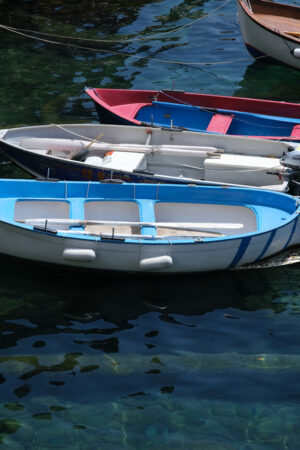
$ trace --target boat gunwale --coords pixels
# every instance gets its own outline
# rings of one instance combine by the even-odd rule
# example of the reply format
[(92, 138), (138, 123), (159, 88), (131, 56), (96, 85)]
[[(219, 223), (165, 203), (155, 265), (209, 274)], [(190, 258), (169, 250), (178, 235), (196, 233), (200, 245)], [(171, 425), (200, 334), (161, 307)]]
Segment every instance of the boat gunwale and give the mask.
[[(287, 207), (284, 211), (289, 215), (283, 224), (270, 226), (264, 230), (257, 229), (249, 232), (232, 235), (215, 237), (187, 236), (178, 236), (160, 237), (159, 239), (155, 236), (146, 239), (142, 237), (128, 237), (122, 240), (122, 244), (139, 245), (143, 244), (154, 245), (188, 245), (204, 243), (210, 243), (225, 242), (258, 236), (262, 236), (275, 230), (279, 230), (289, 225), (295, 221), (297, 222), (300, 213), (299, 200), (293, 197), (287, 196), (292, 208), (292, 202), (294, 202), (293, 211), (289, 212)], [(105, 241), (102, 240), (101, 235), (93, 234), (78, 234), (74, 229), (74, 233), (70, 233), (66, 236), (65, 230), (56, 230), (53, 228), (36, 230), (33, 225), (20, 222), (14, 219), (4, 220), (0, 218), (0, 224), (6, 224), (18, 229), (24, 229), (31, 232), (35, 232), (53, 236), (53, 231), (55, 230), (55, 237), (66, 239), (97, 242), (102, 243), (109, 242), (120, 243), (120, 239), (112, 237), (110, 238), (105, 232)], [(18, 201), (35, 201), (59, 201), (71, 203), (70, 197), (26, 197), (17, 196), (9, 198), (13, 206)], [(259, 226), (259, 216), (255, 207), (260, 206), (264, 207), (266, 205), (259, 205), (250, 202), (246, 203), (244, 202), (230, 203), (230, 206), (243, 206), (252, 210), (256, 216), (257, 226)], [(111, 201), (131, 201), (138, 204), (143, 198), (116, 198), (113, 197), (104, 199)], [(100, 197), (78, 197), (82, 198), (83, 202), (90, 201), (100, 200)], [(177, 200), (167, 199), (158, 199), (154, 202), (177, 202)], [(231, 190), (257, 191), (253, 188), (233, 188)], [(283, 208), (267, 204), (266, 206), (277, 209), (278, 213)], [(286, 196), (286, 194), (266, 192), (267, 194), (281, 195)], [(223, 203), (209, 203), (212, 204), (229, 205), (223, 199)], [(195, 200), (188, 202), (181, 203), (192, 203), (196, 204), (200, 202)], [(61, 184), (66, 184), (62, 180)], [(85, 185), (89, 182), (83, 182)], [(52, 218), (49, 218), (50, 223)]]
[(106, 233), (103, 239), (101, 236), (91, 234), (81, 235), (75, 232), (66, 234), (63, 229), (59, 231), (52, 228), (46, 229), (36, 229), (32, 226), (14, 221), (4, 220), (0, 219), (0, 226), (3, 224), (13, 227), (15, 230), (22, 229), (31, 233), (36, 233), (47, 236), (64, 240), (69, 239), (72, 241), (89, 241), (100, 244), (105, 244), (134, 245), (172, 245), (172, 246), (187, 245), (213, 244), (246, 239), (256, 237), (261, 237), (275, 230), (276, 232), (298, 220), (299, 214), (300, 213), (294, 212), (285, 223), (280, 226), (276, 226), (263, 231), (254, 231), (237, 235), (214, 237), (189, 236), (176, 238), (173, 236), (158, 239), (154, 236), (153, 238), (131, 238), (129, 237), (124, 239), (119, 237), (107, 236)]
[[(247, 188), (268, 189), (267, 185), (256, 186), (230, 183), (226, 182), (221, 182), (191, 178), (181, 178), (169, 176), (169, 180), (163, 178), (169, 175), (159, 174), (153, 174), (141, 171), (129, 171), (117, 169), (112, 169), (100, 166), (94, 166), (83, 162), (61, 157), (55, 155), (38, 153), (33, 149), (27, 149), (18, 144), (12, 143), (9, 142), (9, 138), (5, 139), (6, 133), (0, 138), (0, 142), (4, 147), (8, 146), (12, 151), (24, 154), (34, 155), (35, 159), (46, 162), (49, 158), (70, 167), (75, 166), (81, 167), (82, 169), (91, 170), (103, 173), (103, 178), (96, 180), (93, 178), (95, 174), (92, 174), (92, 179), (79, 180), (77, 177), (75, 180), (68, 180), (66, 181), (101, 182), (107, 182), (107, 180), (116, 180), (121, 179), (122, 183), (126, 182), (122, 177), (133, 178), (135, 177), (142, 180), (132, 182), (139, 182), (162, 183), (166, 184), (173, 183), (181, 185), (187, 184), (191, 184), (207, 186), (219, 186), (243, 188)], [(12, 161), (32, 176), (40, 178), (44, 176), (42, 175), (15, 160), (13, 157), (10, 157)], [(239, 136), (229, 136), (230, 139), (244, 139)], [(265, 140), (258, 138), (251, 138), (251, 141), (256, 140), (265, 142)], [(23, 126), (19, 128), (12, 128), (11, 130), (22, 130)], [(277, 185), (285, 187), (284, 179), (282, 184)], [(39, 128), (39, 126), (34, 126), (32, 127), (25, 127), (28, 128)], [(202, 133), (193, 132), (188, 132), (200, 135)], [(45, 125), (45, 127), (51, 126), (53, 125)], [(275, 145), (279, 141), (274, 141)], [(11, 129), (5, 131), (7, 132)]]
[[(124, 93), (130, 97), (137, 93), (152, 95), (157, 95), (166, 92), (170, 92), (174, 94), (178, 93), (189, 98), (199, 99), (205, 102), (209, 101), (211, 99), (215, 102), (222, 101), (238, 103), (236, 111), (248, 112), (249, 104), (253, 107), (262, 105), (265, 107), (282, 106), (298, 109), (299, 107), (299, 103), (292, 102), (280, 101), (242, 97), (220, 96), (222, 95), (197, 93), (164, 89), (159, 91), (145, 90), (135, 90), (121, 89), (101, 88), (85, 87), (85, 93), (91, 97), (88, 91), (100, 91), (103, 96), (101, 103), (96, 100), (92, 100), (100, 107), (106, 110), (109, 104), (105, 99), (113, 92), (117, 92), (120, 96)], [(299, 118), (299, 113), (297, 112), (286, 114), (284, 117)], [(174, 103), (182, 102), (182, 100), (174, 97)], [(260, 113), (263, 114), (271, 114), (273, 109), (267, 113)], [(195, 104), (195, 106), (204, 106), (201, 104)], [(129, 123), (131, 119), (125, 118)], [(101, 98), (97, 95), (95, 95), (97, 99)], [(208, 105), (207, 105), (204, 107), (213, 107)], [(117, 117), (115, 113), (111, 113)], [(118, 104), (124, 104), (123, 102)], [(256, 111), (250, 111), (251, 113)]]

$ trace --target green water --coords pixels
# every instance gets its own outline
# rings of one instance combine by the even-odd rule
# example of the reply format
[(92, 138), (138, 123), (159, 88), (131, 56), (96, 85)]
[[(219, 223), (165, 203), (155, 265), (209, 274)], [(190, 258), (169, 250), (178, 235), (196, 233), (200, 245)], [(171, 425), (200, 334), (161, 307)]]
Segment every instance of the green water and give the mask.
[[(0, 257), (0, 447), (6, 449), (172, 449), (176, 448), (214, 450), (299, 449), (300, 362), (300, 296), (299, 265), (281, 268), (226, 272), (180, 277), (137, 277), (66, 270)], [(80, 38), (79, 42), (45, 35), (38, 36), (67, 46), (40, 41), (0, 29), (0, 128), (28, 125), (65, 122), (97, 122), (93, 105), (83, 93), (84, 86), (147, 89), (177, 88), (188, 91), (300, 102), (299, 72), (290, 68), (253, 61), (243, 46), (234, 2), (184, 0), (162, 1), (66, 1), (0, 0), (1, 24), (20, 29)], [(25, 177), (24, 172), (11, 164), (0, 166), (0, 177)], [(131, 40), (131, 42), (93, 42), (100, 40)], [(170, 34), (160, 34), (193, 23)], [(151, 35), (160, 35), (149, 40), (140, 40)]]

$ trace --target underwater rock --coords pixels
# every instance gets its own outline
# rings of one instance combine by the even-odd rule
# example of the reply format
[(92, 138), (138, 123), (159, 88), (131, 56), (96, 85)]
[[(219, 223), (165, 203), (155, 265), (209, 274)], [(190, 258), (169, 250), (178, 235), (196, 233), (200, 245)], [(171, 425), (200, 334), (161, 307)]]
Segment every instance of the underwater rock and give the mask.
[(37, 413), (32, 415), (32, 416), (34, 419), (43, 420), (51, 420), (52, 418), (52, 417), (51, 413), (46, 412), (44, 413)]
[[(39, 449), (75, 449), (80, 447), (76, 445), (78, 440), (77, 438), (78, 434), (77, 432), (75, 436), (72, 424), (62, 420), (51, 421), (43, 419), (39, 421), (35, 420), (34, 426), (38, 433), (36, 432), (30, 448)], [(81, 448), (85, 448), (84, 444), (85, 443), (81, 442)]]
[(59, 387), (59, 386), (63, 386), (65, 383), (66, 382), (62, 381), (53, 380), (49, 382), (49, 384)]
[(248, 425), (248, 421), (247, 419), (243, 419), (236, 417), (227, 417), (225, 414), (223, 417), (219, 417), (219, 423), (227, 430), (229, 434), (235, 436), (237, 440), (243, 441), (247, 440), (248, 437), (247, 432)]
[(73, 425), (73, 429), (80, 430), (85, 430), (86, 428), (86, 426), (80, 425)]
[(18, 402), (10, 402), (12, 403), (8, 403), (4, 404), (4, 407), (9, 410), (12, 411), (20, 411), (24, 410), (24, 406)]
[(21, 423), (16, 420), (12, 418), (9, 418), (5, 419), (1, 419), (0, 422), (0, 433), (8, 434), (12, 434), (16, 432), (19, 428), (21, 425)]
[(82, 373), (89, 372), (96, 370), (99, 368), (99, 365), (90, 365), (86, 366), (81, 366), (80, 372)]
[(2, 438), (0, 433), (0, 446), (2, 443), (3, 449), (23, 450), (26, 450), (25, 446), (22, 445), (22, 444), (11, 437), (7, 435), (3, 437)]
[(67, 408), (62, 406), (56, 405), (52, 405), (51, 407), (50, 405), (50, 410), (53, 411), (57, 412), (60, 411), (66, 411), (69, 409)]
[(39, 340), (41, 341), (36, 341), (33, 343), (33, 347), (38, 348), (39, 348), (43, 347), (47, 345), (45, 341), (43, 341)]
[[(24, 418), (22, 422), (22, 425), (18, 431), (18, 435), (17, 435), (19, 443), (20, 442), (32, 442), (32, 441), (35, 437), (36, 433), (36, 429), (30, 424), (29, 425), (29, 420), (32, 418), (28, 416), (29, 417)], [(16, 448), (14, 446), (10, 448), (14, 449), (13, 450)]]
[(221, 403), (213, 403), (211, 407), (212, 414), (215, 416), (228, 417), (234, 417), (236, 416), (236, 412), (234, 404), (227, 403), (224, 405)]
[(283, 440), (285, 435), (290, 431), (287, 427), (286, 422), (285, 424), (285, 419), (281, 418), (274, 412), (273, 415), (268, 416), (268, 417), (258, 421), (257, 426), (257, 435), (260, 440), (269, 442), (267, 444), (275, 444), (279, 447), (283, 448)]
[(4, 383), (6, 380), (6, 379), (1, 373), (0, 375), (0, 384)]
[(237, 404), (236, 406), (235, 404), (236, 411), (236, 415), (241, 418), (248, 419), (248, 420), (253, 418), (253, 409), (251, 405), (250, 406), (241, 404)]
[(3, 441), (3, 438), (7, 435), (16, 433), (19, 428), (21, 427), (21, 423), (16, 420), (12, 418), (6, 418), (0, 420), (0, 445)]
[(61, 111), (65, 106), (68, 99), (68, 95), (66, 94), (61, 94), (56, 96), (42, 106), (42, 116), (45, 123), (48, 123), (57, 122), (57, 118), (58, 118)]
[(41, 373), (58, 372), (90, 372), (91, 376), (111, 374), (122, 376), (143, 373), (151, 373), (158, 370), (163, 374), (172, 373), (179, 373), (188, 371), (200, 373), (204, 370), (229, 370), (250, 369), (275, 373), (284, 370), (295, 370), (300, 369), (300, 355), (292, 354), (252, 354), (230, 353), (201, 353), (182, 352), (174, 354), (159, 354), (150, 356), (145, 354), (104, 354), (97, 356), (78, 353), (71, 353), (63, 355), (32, 355), (0, 357), (0, 363), (1, 373), (6, 377), (12, 373), (18, 374), (21, 379), (27, 380)]
[(255, 416), (255, 420), (261, 421), (262, 420), (274, 414), (274, 410), (272, 408), (264, 407), (266, 406), (262, 406), (257, 408), (256, 407)]
[(164, 394), (171, 394), (174, 390), (175, 389), (174, 386), (164, 386), (160, 388), (161, 393)]
[(16, 310), (20, 309), (24, 302), (23, 299), (19, 298), (15, 298), (17, 294), (13, 291), (1, 290), (0, 293), (1, 293), (0, 298), (0, 316), (5, 316), (3, 317), (9, 316), (10, 313)]
[(17, 397), (21, 398), (27, 395), (31, 392), (31, 387), (29, 385), (25, 384), (23, 386), (19, 386), (21, 387), (15, 389), (14, 392)]

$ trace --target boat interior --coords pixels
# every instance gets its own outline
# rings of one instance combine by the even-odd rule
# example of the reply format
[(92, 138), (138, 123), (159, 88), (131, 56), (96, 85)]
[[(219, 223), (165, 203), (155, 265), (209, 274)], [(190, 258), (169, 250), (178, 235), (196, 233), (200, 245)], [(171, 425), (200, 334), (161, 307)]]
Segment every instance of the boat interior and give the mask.
[(144, 123), (154, 123), (159, 126), (164, 127), (182, 127), (193, 131), (206, 130), (207, 132), (234, 135), (241, 135), (275, 137), (285, 136), (292, 137), (296, 136), (300, 120), (294, 119), (256, 114), (248, 114), (244, 112), (219, 109), (202, 108), (191, 105), (154, 101), (149, 105), (141, 106), (134, 118)]
[(131, 200), (133, 201), (75, 198), (71, 198), (67, 200), (29, 199), (16, 198), (11, 200), (14, 204), (11, 221), (28, 225), (40, 231), (45, 231), (49, 230), (69, 234), (98, 236), (109, 238), (136, 238), (140, 239), (155, 238), (182, 239), (217, 238), (242, 234), (256, 231), (259, 227), (258, 214), (272, 215), (272, 208), (257, 207), (238, 205), (229, 205), (209, 203), (191, 203), (158, 201), (149, 199)]
[(296, 7), (294, 9), (292, 6), (275, 3), (267, 1), (251, 0), (251, 6), (253, 13), (258, 20), (264, 24), (269, 28), (276, 30), (277, 33), (280, 32), (300, 41), (299, 22), (300, 24), (300, 9)]
[(244, 154), (231, 154), (223, 149), (215, 147), (176, 145), (167, 144), (163, 145), (149, 145), (149, 134), (145, 144), (111, 144), (107, 142), (75, 140), (68, 139), (28, 138), (22, 139), (19, 144), (21, 148), (46, 156), (66, 159), (95, 168), (107, 171), (109, 173), (120, 171), (130, 173), (144, 174), (168, 181), (197, 182), (201, 180), (218, 183), (267, 187), (271, 186), (273, 190), (285, 191), (287, 183), (273, 172), (283, 169), (280, 163), (281, 155), (276, 157), (271, 154), (264, 156)]

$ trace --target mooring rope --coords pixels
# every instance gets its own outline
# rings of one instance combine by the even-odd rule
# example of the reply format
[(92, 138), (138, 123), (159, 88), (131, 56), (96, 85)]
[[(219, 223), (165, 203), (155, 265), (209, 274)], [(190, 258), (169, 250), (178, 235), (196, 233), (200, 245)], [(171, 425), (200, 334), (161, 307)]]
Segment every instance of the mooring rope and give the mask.
[(138, 38), (126, 39), (94, 39), (78, 37), (62, 35), (52, 34), (41, 32), (35, 30), (31, 30), (11, 27), (4, 25), (0, 25), (0, 27), (9, 29), (10, 31), (23, 32), (29, 33), (28, 32), (50, 37), (82, 41), (96, 42), (107, 43), (127, 43), (147, 40), (150, 39), (155, 39), (181, 30), (187, 28), (204, 19), (212, 15), (232, 1), (233, 0), (225, 0), (220, 6), (189, 23), (171, 30), (156, 34)]
[[(253, 57), (244, 58), (232, 60), (211, 62), (194, 62), (178, 61), (161, 59), (124, 52), (99, 48), (95, 48), (67, 43), (35, 36), (27, 33), (33, 33), (52, 38), (53, 37), (68, 40), (73, 40), (90, 42), (109, 43), (132, 43), (159, 38), (160, 38), (169, 34), (180, 31), (193, 25), (201, 20), (206, 18), (214, 14), (219, 10), (227, 5), (231, 0), (225, 0), (220, 6), (189, 23), (173, 29), (160, 33), (148, 36), (138, 38), (126, 39), (93, 39), (78, 37), (45, 33), (34, 30), (23, 29), (11, 27), (0, 23), (0, 29), (14, 33), (24, 37), (36, 40), (48, 44), (52, 44), (77, 49), (123, 56), (133, 58), (139, 60), (145, 60), (176, 65), (192, 66), (192, 67), (224, 65), (229, 64), (240, 63), (249, 61), (253, 61)], [(254, 58), (257, 60), (268, 58), (276, 55), (271, 54), (269, 55), (264, 55)]]
[[(117, 55), (128, 57), (140, 60), (145, 59), (145, 60), (154, 61), (160, 63), (164, 63), (177, 65), (192, 66), (196, 67), (199, 66), (209, 66), (222, 65), (252, 61), (253, 61), (253, 57), (225, 61), (213, 62), (193, 62), (179, 61), (159, 59), (146, 56), (139, 56), (135, 54), (125, 52), (121, 52), (114, 50), (109, 50), (98, 48), (94, 48), (82, 46), (71, 44), (35, 37), (22, 32), (17, 31), (10, 27), (0, 24), (0, 28), (31, 39), (43, 42), (62, 46), (72, 48), (96, 52), (100, 52)], [(256, 59), (261, 59), (273, 56), (276, 56), (276, 54), (272, 55), (265, 55), (254, 58)]]

